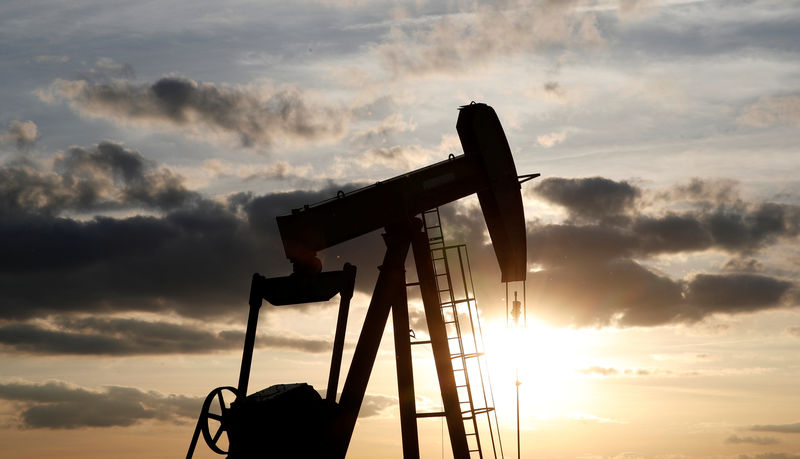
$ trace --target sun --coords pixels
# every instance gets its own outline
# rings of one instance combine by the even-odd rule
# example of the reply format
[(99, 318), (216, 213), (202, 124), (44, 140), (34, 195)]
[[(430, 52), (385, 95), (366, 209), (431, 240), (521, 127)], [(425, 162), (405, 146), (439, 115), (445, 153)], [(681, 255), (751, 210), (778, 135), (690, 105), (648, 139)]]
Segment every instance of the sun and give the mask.
[(564, 417), (580, 410), (580, 403), (586, 394), (581, 392), (581, 376), (577, 369), (587, 366), (589, 358), (587, 351), (591, 345), (591, 335), (578, 330), (554, 328), (529, 317), (527, 327), (507, 327), (505, 321), (488, 321), (484, 325), (484, 340), (488, 370), (498, 412), (502, 422), (515, 417), (516, 393), (516, 381), (520, 381), (520, 417), (531, 429), (536, 420)]

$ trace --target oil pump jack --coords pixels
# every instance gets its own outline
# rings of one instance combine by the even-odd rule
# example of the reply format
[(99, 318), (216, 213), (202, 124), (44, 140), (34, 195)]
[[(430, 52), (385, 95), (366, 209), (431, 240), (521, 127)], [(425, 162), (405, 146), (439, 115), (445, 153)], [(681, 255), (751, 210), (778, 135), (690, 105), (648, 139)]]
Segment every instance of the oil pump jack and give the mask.
[[(291, 276), (268, 278), (253, 274), (249, 303), (250, 307), (238, 387), (216, 387), (206, 398), (186, 457), (192, 457), (200, 433), (211, 449), (232, 459), (271, 457), (306, 457), (345, 458), (389, 314), (393, 321), (403, 454), (407, 458), (419, 457), (417, 418), (426, 416), (416, 411), (410, 341), (405, 269), (407, 254), (412, 249), (443, 405), (441, 414), (445, 417), (454, 458), (471, 457), (462, 415), (428, 239), (418, 215), (476, 192), (501, 271), (502, 282), (524, 281), (526, 274), (526, 234), (520, 183), (540, 174), (518, 176), (506, 137), (495, 111), (487, 104), (473, 103), (461, 107), (456, 127), (465, 154), (344, 194), (340, 192), (329, 200), (294, 210), (276, 219), (287, 258), (294, 264)], [(276, 306), (329, 300), (339, 292), (340, 304), (325, 400), (308, 383), (281, 384), (247, 395), (259, 310), (264, 300)], [(346, 263), (341, 271), (323, 271), (317, 252), (383, 227), (386, 252), (338, 403), (336, 399), (349, 304), (354, 288), (356, 268)], [(225, 432), (228, 439), (228, 452), (219, 442)], [(236, 397), (230, 405), (224, 398)], [(218, 424), (213, 434), (211, 424)]]

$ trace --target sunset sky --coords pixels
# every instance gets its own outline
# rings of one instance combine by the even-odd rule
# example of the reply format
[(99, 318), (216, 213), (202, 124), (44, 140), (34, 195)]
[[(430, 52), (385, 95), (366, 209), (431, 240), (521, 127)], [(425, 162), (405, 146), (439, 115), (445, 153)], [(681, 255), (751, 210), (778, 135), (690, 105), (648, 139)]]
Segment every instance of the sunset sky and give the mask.
[[(447, 242), (468, 244), (506, 457), (515, 457), (514, 368), (520, 371), (522, 458), (694, 458), (799, 459), (800, 447), (800, 3), (793, 0), (511, 0), (498, 2), (314, 0), (292, 2), (7, 0), (0, 4), (0, 456), (12, 458), (173, 458), (185, 455), (203, 398), (212, 388), (237, 382), (251, 274), (277, 276), (291, 273), (275, 224), (275, 215), (463, 153), (455, 129), (459, 106), (475, 101), (493, 105), (505, 129), (519, 173), (542, 173), (523, 187), (528, 239), (527, 328), (513, 337), (505, 328), (505, 293), (477, 200), (471, 196), (441, 208)], [(338, 301), (323, 304), (262, 309), (250, 389), (300, 381), (325, 389)], [(402, 457), (392, 338), (387, 326), (348, 458)], [(344, 351), (347, 369), (385, 248), (377, 231), (320, 253), (326, 271), (350, 261), (359, 269)], [(439, 457), (450, 445), (439, 420), (420, 420), (422, 457)], [(434, 374), (422, 372), (416, 376), (423, 408), (438, 404)], [(424, 334), (420, 300), (410, 296), (413, 326)], [(216, 457), (201, 443), (195, 457)], [(430, 362), (430, 353), (414, 351), (417, 362)]]

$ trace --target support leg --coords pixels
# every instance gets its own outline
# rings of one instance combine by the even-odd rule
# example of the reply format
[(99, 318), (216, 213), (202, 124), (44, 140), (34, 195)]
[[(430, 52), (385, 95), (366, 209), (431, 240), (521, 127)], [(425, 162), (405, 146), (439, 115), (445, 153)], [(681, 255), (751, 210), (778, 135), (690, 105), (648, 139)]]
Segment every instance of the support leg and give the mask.
[(347, 281), (347, 285), (340, 291), (340, 303), (329, 375), (328, 384), (326, 392), (326, 399), (335, 402), (338, 389), (338, 383), (341, 365), (348, 314), (351, 299), (353, 295), (356, 272), (356, 267), (347, 262), (343, 268), (343, 272)]
[(331, 457), (345, 457), (375, 360), (381, 340), (398, 285), (405, 286), (404, 264), (409, 248), (409, 237), (407, 231), (388, 231), (384, 236), (387, 249), (374, 291), (341, 395), (339, 405), (339, 417), (332, 427), (331, 450)]
[(419, 447), (412, 360), (409, 330), (410, 331), (408, 311), (407, 294), (404, 277), (404, 284), (396, 286), (397, 290), (394, 296), (397, 300), (392, 303), (392, 312), (398, 387), (398, 392), (403, 452), (403, 457), (412, 459), (419, 458)]
[(237, 390), (237, 397), (244, 399), (247, 395), (247, 391), (251, 366), (259, 312), (262, 302), (260, 282), (263, 277), (256, 273), (252, 277), (249, 299), (249, 313), (248, 318), (239, 379)]

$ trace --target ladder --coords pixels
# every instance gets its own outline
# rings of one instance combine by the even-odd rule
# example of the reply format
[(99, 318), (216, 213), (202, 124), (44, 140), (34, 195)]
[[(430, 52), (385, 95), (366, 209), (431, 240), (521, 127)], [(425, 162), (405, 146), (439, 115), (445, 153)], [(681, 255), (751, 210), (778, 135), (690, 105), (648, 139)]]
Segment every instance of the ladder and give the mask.
[[(439, 298), (440, 308), (447, 333), (447, 337), (459, 401), (470, 457), (477, 453), (477, 458), (484, 459), (481, 435), (488, 433), (494, 458), (503, 456), (496, 411), (493, 406), (494, 398), (488, 373), (485, 379), (483, 369), (485, 365), (482, 334), (467, 250), (464, 244), (448, 246), (445, 242), (438, 207), (422, 213), (424, 226), (428, 239)], [(419, 418), (434, 415), (444, 416), (444, 413), (418, 413)], [(418, 341), (410, 344), (424, 344), (430, 341)], [(478, 422), (485, 417), (485, 423)]]

